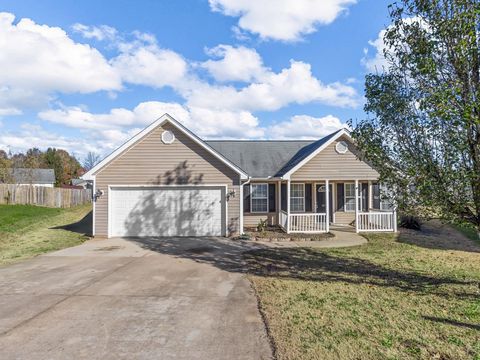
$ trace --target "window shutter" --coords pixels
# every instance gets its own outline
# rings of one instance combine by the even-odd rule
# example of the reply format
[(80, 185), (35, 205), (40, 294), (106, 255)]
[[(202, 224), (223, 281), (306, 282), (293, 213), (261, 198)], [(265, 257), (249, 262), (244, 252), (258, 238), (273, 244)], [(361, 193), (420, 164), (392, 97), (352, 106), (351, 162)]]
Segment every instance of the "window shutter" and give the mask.
[(313, 184), (305, 184), (305, 211), (307, 212), (311, 212), (312, 210), (312, 188)]
[(269, 212), (275, 212), (276, 210), (276, 185), (274, 184), (269, 184), (268, 187), (269, 208)]
[(378, 183), (374, 183), (372, 186), (373, 204), (373, 208), (376, 209), (380, 209), (380, 187)]
[(281, 208), (283, 211), (287, 211), (287, 185), (285, 184), (281, 184)]
[(244, 212), (250, 212), (250, 185), (241, 185), (244, 186), (244, 190), (243, 195), (244, 193), (244, 200), (243, 198), (244, 204)]
[(366, 212), (367, 210), (368, 212), (368, 205), (369, 207), (368, 200), (369, 196), (368, 191), (368, 184), (366, 183), (362, 183), (362, 211)]
[(342, 183), (337, 183), (337, 211), (344, 211), (344, 184)]

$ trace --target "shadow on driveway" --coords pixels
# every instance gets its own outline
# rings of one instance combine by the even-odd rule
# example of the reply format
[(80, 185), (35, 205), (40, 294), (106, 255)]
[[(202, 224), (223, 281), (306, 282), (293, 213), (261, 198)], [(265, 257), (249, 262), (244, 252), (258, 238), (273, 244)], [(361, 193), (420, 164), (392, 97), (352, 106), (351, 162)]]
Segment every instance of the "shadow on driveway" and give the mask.
[[(469, 289), (473, 281), (464, 280), (447, 277), (434, 277), (415, 272), (394, 270), (363, 259), (348, 257), (338, 257), (328, 253), (309, 248), (273, 248), (265, 247), (249, 242), (220, 238), (179, 238), (129, 238), (128, 240), (136, 243), (144, 249), (181, 258), (190, 259), (200, 263), (206, 263), (229, 272), (238, 272), (260, 276), (326, 282), (344, 282), (354, 284), (367, 284), (384, 287), (394, 287), (404, 291), (415, 291), (421, 293), (434, 293), (441, 296), (476, 297)], [(455, 292), (443, 293), (440, 285), (455, 285)]]

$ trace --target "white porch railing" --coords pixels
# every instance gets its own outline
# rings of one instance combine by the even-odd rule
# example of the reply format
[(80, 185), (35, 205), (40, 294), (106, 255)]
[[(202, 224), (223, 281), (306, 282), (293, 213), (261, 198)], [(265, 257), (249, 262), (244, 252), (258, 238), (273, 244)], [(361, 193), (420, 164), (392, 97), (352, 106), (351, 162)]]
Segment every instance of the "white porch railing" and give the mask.
[(290, 222), (289, 231), (291, 233), (320, 233), (327, 232), (327, 217), (326, 213), (306, 213), (301, 214), (290, 214), (288, 217)]
[(387, 232), (389, 231), (396, 232), (396, 211), (382, 211), (380, 212), (359, 212), (357, 215), (357, 232)]

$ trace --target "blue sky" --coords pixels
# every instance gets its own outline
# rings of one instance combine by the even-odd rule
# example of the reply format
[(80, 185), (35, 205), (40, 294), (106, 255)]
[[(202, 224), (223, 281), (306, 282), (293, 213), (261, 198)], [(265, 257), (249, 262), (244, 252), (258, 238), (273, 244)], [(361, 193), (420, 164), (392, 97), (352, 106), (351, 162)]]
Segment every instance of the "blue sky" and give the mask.
[(388, 0), (259, 0), (117, 1), (16, 1), (3, 0), (0, 9), (0, 148), (17, 152), (32, 147), (44, 148), (51, 146), (68, 149), (81, 158), (90, 150), (104, 155), (166, 111), (204, 138), (319, 138), (340, 127), (349, 119), (363, 119), (363, 83), (365, 74), (383, 65), (381, 32), (388, 24)]

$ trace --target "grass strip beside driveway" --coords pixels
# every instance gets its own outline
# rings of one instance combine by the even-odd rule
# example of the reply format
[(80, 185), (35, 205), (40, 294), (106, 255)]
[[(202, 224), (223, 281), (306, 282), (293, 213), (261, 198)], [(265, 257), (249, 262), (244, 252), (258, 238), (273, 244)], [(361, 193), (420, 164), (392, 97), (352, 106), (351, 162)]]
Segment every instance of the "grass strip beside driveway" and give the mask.
[[(0, 205), (0, 266), (35, 256), (44, 253), (80, 244), (88, 238), (85, 234), (89, 231), (87, 217), (91, 210), (91, 205), (84, 205), (66, 209), (50, 208), (27, 205)], [(74, 231), (70, 231), (68, 225), (79, 223), (82, 219), (86, 226), (77, 226)]]

